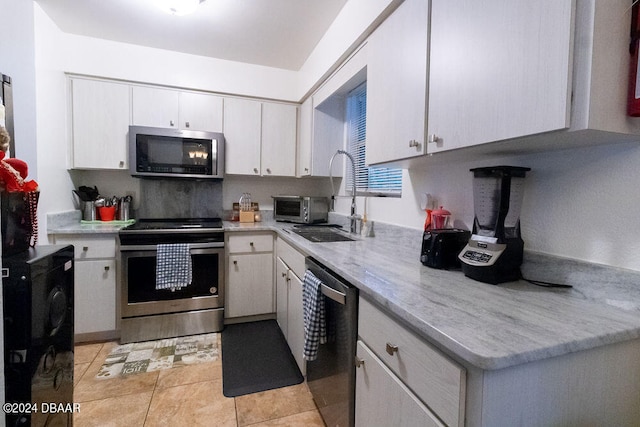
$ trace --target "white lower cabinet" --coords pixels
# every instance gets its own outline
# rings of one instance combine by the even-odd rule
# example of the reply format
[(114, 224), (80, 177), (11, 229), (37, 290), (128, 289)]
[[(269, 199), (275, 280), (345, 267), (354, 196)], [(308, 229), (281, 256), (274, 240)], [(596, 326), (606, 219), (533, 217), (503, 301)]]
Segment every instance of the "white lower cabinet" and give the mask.
[(401, 380), (388, 369), (362, 341), (358, 341), (357, 350), (357, 358), (359, 366), (356, 372), (356, 387), (355, 422), (357, 427), (394, 426), (437, 427), (445, 426), (433, 414), (406, 386)]
[(75, 334), (89, 333), (116, 330), (116, 271), (115, 260), (91, 260), (89, 261), (77, 261), (75, 265), (75, 275), (80, 279), (75, 281), (80, 283), (75, 288), (75, 311)]
[[(465, 419), (466, 370), (383, 312), (365, 299), (359, 298), (358, 332), (361, 342), (358, 349), (358, 357), (368, 357), (363, 346), (377, 357), (361, 365), (357, 371), (356, 394), (356, 413), (365, 418), (360, 420), (356, 417), (356, 426), (399, 425), (442, 425), (463, 427)], [(394, 418), (390, 418), (388, 422), (381, 422), (382, 418), (373, 418), (369, 422), (362, 409), (358, 409), (358, 402), (363, 402), (364, 411), (371, 411), (367, 407), (377, 408), (381, 417), (387, 412), (386, 417), (401, 417), (399, 422), (393, 422)], [(399, 410), (397, 405), (405, 405), (410, 408), (406, 420), (403, 413), (393, 414)], [(416, 400), (429, 409), (429, 414), (420, 415), (422, 406), (412, 403)], [(388, 406), (386, 411), (382, 410), (390, 401), (394, 401), (393, 406)], [(385, 384), (383, 387), (371, 386), (377, 382)], [(369, 367), (377, 363), (382, 367), (377, 369)], [(419, 419), (421, 423), (430, 418), (430, 423), (416, 424)], [(385, 387), (393, 385), (395, 391)], [(382, 376), (389, 377), (381, 380)]]
[(302, 374), (306, 375), (306, 365), (303, 357), (304, 343), (304, 327), (302, 297), (303, 297), (302, 280), (304, 273), (304, 255), (282, 240), (278, 238), (276, 247), (277, 253), (276, 270), (276, 283), (277, 321), (287, 341)]
[(250, 316), (274, 313), (273, 246), (273, 236), (272, 232), (262, 233), (229, 233), (227, 244), (229, 254), (227, 261), (227, 274), (225, 310), (225, 317), (230, 318)]
[(73, 236), (69, 235), (53, 235), (52, 244), (70, 244), (74, 246), (75, 253), (74, 290), (74, 333), (76, 342), (111, 339), (117, 336), (117, 302), (116, 239), (115, 235), (82, 235)]

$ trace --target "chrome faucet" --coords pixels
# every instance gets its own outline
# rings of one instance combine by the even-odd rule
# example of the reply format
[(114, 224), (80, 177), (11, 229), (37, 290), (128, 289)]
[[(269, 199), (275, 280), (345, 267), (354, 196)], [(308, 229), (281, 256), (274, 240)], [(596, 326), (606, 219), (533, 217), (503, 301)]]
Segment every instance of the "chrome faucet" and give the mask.
[(350, 221), (350, 233), (357, 233), (357, 222), (359, 217), (356, 213), (356, 180), (355, 161), (352, 155), (347, 152), (343, 150), (337, 150), (337, 152), (331, 157), (329, 165), (329, 176), (331, 183), (332, 188), (332, 192), (330, 210), (333, 211), (335, 206), (335, 200), (336, 196), (335, 191), (333, 184), (332, 171), (332, 165), (335, 157), (339, 154), (343, 154), (347, 156), (351, 162), (352, 168), (352, 195)]

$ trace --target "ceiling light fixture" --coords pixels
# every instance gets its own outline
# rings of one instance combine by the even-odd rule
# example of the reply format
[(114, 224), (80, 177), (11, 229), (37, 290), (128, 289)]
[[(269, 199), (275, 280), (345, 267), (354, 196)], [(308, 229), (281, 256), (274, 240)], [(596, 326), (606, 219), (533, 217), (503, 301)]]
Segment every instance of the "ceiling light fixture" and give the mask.
[(204, 2), (206, 0), (158, 0), (157, 4), (162, 10), (166, 12), (174, 15), (181, 16), (193, 13), (197, 8), (199, 4)]

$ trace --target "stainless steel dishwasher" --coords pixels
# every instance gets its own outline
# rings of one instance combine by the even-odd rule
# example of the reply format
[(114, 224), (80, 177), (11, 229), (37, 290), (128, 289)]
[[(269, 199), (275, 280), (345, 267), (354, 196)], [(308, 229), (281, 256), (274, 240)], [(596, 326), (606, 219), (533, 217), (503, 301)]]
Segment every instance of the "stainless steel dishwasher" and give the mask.
[(321, 290), (325, 298), (325, 312), (327, 343), (319, 346), (316, 360), (307, 362), (307, 383), (327, 427), (341, 426), (339, 427), (354, 426), (355, 422), (355, 361), (357, 334), (358, 290), (342, 278), (312, 258), (308, 257), (305, 263), (307, 268), (322, 282)]

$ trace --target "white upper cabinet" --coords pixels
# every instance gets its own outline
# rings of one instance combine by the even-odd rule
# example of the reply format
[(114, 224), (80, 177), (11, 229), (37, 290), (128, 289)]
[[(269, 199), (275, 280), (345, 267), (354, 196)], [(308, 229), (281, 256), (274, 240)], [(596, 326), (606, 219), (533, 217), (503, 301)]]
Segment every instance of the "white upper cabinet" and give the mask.
[(300, 106), (298, 121), (298, 134), (297, 157), (297, 176), (310, 176), (312, 173), (312, 157), (313, 129), (313, 110), (312, 97), (308, 97)]
[(226, 157), (225, 172), (229, 174), (264, 176), (295, 176), (296, 162), (297, 105), (272, 103), (237, 98), (224, 98), (224, 124), (223, 128), (226, 142)]
[(471, 0), (431, 0), (428, 108), (428, 149), (430, 153), (568, 128), (571, 88), (573, 0), (520, 1), (506, 0), (477, 1)]
[(286, 176), (293, 177), (296, 173), (296, 150), (297, 118), (297, 106), (288, 104), (266, 103), (262, 103), (262, 140), (261, 165), (262, 175), (269, 176)]
[(222, 132), (223, 126), (223, 97), (207, 94), (191, 92), (180, 92), (179, 99), (179, 103), (180, 109), (179, 114), (179, 118), (180, 127), (185, 129), (215, 132)]
[(130, 91), (128, 85), (114, 82), (76, 78), (70, 78), (71, 90), (71, 132), (70, 165), (71, 169), (124, 169), (128, 168), (127, 157), (127, 137), (130, 120)]
[(366, 164), (375, 164), (422, 155), (426, 153), (425, 134), (425, 117), (427, 76), (428, 0), (405, 0), (376, 30), (368, 39), (367, 48), (368, 59), (367, 70), (367, 137)]
[(261, 103), (253, 100), (233, 98), (224, 98), (224, 124), (223, 128), (225, 137), (225, 172), (229, 174), (252, 175), (260, 175), (261, 169), (260, 160), (261, 140)]
[(179, 96), (178, 91), (166, 89), (137, 86), (132, 87), (132, 112), (133, 124), (140, 126), (162, 127), (166, 128), (171, 127), (179, 128)]
[(132, 93), (133, 117), (133, 124), (141, 126), (162, 127), (205, 131), (222, 132), (223, 97), (201, 93), (181, 91), (176, 90), (141, 86), (133, 86)]

